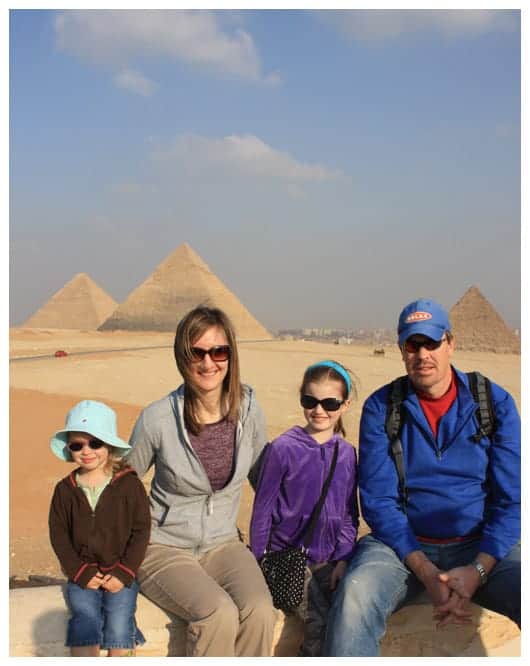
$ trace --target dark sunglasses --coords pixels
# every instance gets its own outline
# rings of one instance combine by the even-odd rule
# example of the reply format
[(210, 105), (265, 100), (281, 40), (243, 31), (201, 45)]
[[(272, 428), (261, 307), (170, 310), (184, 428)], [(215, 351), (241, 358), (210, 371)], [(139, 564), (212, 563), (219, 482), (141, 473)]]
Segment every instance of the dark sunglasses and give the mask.
[(199, 362), (203, 360), (206, 354), (208, 354), (213, 362), (220, 362), (228, 360), (230, 355), (230, 347), (227, 345), (213, 346), (209, 349), (204, 349), (197, 347), (191, 347), (192, 356), (191, 358), (192, 362)]
[[(80, 442), (73, 441), (68, 444), (68, 449), (72, 452), (79, 452), (84, 448), (84, 443)], [(89, 448), (93, 450), (97, 450), (101, 448), (105, 445), (102, 441), (95, 439), (90, 439), (88, 443)]]
[(313, 396), (307, 395), (302, 395), (300, 399), (301, 406), (305, 409), (314, 409), (319, 403), (324, 410), (330, 412), (337, 411), (341, 406), (345, 402), (334, 398), (326, 398), (319, 400)]
[(406, 352), (411, 353), (417, 353), (421, 347), (425, 347), (425, 349), (429, 351), (433, 351), (437, 349), (441, 346), (443, 342), (447, 340), (444, 336), (441, 340), (437, 341), (427, 338), (423, 340), (416, 340), (410, 339), (405, 342), (403, 346)]

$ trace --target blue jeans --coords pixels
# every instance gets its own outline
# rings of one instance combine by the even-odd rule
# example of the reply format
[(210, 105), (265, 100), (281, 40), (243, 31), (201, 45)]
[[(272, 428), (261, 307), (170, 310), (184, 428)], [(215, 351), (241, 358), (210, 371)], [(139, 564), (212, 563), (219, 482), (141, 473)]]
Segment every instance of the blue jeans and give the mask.
[(134, 580), (130, 587), (125, 587), (117, 593), (112, 593), (100, 588), (95, 590), (82, 588), (69, 580), (66, 590), (66, 601), (71, 614), (68, 624), (66, 646), (70, 647), (93, 646), (98, 645), (104, 649), (134, 649), (136, 645), (145, 643), (145, 639), (141, 631), (137, 628), (135, 619), (136, 603), (138, 591), (138, 584)]
[[(392, 549), (369, 535), (362, 538), (358, 543), (345, 575), (338, 586), (329, 615), (323, 655), (328, 656), (379, 656), (379, 642), (385, 632), (387, 621), (394, 611), (408, 602), (423, 589), (422, 585), (395, 553)], [(487, 583), (474, 594), (473, 601), (481, 606), (507, 616), (520, 626), (520, 546), (518, 543), (503, 560), (499, 561), (489, 575)], [(440, 545), (422, 544), (421, 549), (442, 571), (471, 563), (478, 553), (479, 540), (470, 540), (465, 542)]]

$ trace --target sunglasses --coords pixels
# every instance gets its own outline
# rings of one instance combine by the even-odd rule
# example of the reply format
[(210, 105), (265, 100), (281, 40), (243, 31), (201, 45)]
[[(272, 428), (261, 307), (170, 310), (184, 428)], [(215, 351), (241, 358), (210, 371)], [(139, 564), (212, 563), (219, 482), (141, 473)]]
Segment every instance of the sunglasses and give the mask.
[[(69, 450), (72, 452), (80, 452), (84, 446), (84, 442), (80, 442), (72, 441), (67, 445)], [(105, 445), (102, 441), (95, 439), (90, 439), (88, 443), (89, 448), (93, 450), (97, 450), (101, 448)]]
[(416, 353), (423, 347), (429, 351), (433, 351), (437, 349), (441, 346), (443, 342), (447, 340), (444, 336), (441, 340), (437, 341), (433, 340), (429, 338), (422, 340), (416, 340), (410, 339), (406, 341), (403, 346), (404, 350), (409, 353)]
[(307, 395), (301, 395), (300, 402), (301, 406), (305, 409), (314, 409), (319, 403), (325, 411), (331, 412), (336, 411), (341, 407), (344, 402), (335, 398), (326, 398), (319, 400), (313, 396)]
[(204, 349), (197, 347), (191, 347), (192, 357), (191, 358), (192, 362), (199, 362), (203, 360), (208, 353), (212, 361), (217, 362), (228, 361), (230, 354), (230, 347), (227, 345), (213, 346), (209, 349)]

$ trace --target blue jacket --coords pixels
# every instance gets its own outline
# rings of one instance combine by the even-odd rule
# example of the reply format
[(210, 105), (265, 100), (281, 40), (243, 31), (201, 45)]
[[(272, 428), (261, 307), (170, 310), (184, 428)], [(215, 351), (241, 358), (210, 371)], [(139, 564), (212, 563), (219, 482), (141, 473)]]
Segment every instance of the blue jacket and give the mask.
[(383, 387), (371, 395), (364, 403), (360, 425), (359, 480), (362, 513), (374, 536), (394, 549), (401, 559), (420, 547), (416, 537), (446, 538), (481, 533), (479, 550), (499, 559), (504, 558), (520, 537), (520, 419), (513, 398), (501, 387), (492, 382), (492, 395), (496, 419), (496, 429), (491, 441), (484, 437), (476, 444), (472, 438), (477, 430), (476, 407), (465, 374), (455, 370), (457, 383), (457, 398), (439, 423), (438, 436), (436, 440), (409, 381), (409, 392), (403, 404), (405, 414), (401, 433), (406, 479), (409, 496), (405, 514), (400, 502), (397, 473), (385, 429), (386, 407), (389, 385)]
[(355, 544), (358, 523), (356, 469), (356, 453), (354, 447), (336, 434), (323, 444), (319, 444), (299, 426), (295, 426), (280, 436), (267, 446), (256, 491), (250, 527), (250, 547), (257, 559), (261, 559), (270, 541), (270, 549), (276, 551), (292, 546), (301, 546), (304, 539), (304, 530), (308, 523), (330, 469), (336, 441), (338, 443), (338, 456), (334, 475), (308, 548), (308, 562), (313, 563), (347, 559), (352, 555)]

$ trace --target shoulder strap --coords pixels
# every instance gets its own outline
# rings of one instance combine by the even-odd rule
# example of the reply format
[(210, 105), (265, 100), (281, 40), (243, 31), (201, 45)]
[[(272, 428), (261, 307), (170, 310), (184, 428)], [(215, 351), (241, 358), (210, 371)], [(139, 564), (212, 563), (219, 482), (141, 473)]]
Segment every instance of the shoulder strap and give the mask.
[(469, 387), (474, 399), (478, 404), (476, 413), (478, 422), (478, 429), (476, 433), (473, 437), (474, 442), (478, 442), (483, 437), (490, 438), (495, 430), (495, 414), (491, 392), (491, 384), (490, 380), (479, 372), (475, 371), (466, 373), (469, 383)]
[(309, 521), (305, 538), (303, 543), (304, 547), (308, 546), (310, 542), (320, 514), (335, 470), (338, 454), (338, 441), (335, 444), (333, 457), (329, 473), (323, 486), (319, 500), (314, 508)]
[(385, 429), (388, 436), (391, 441), (395, 439), (399, 434), (402, 423), (402, 404), (408, 392), (408, 377), (405, 375), (393, 380), (389, 386), (387, 402), (387, 408), (385, 424)]
[(385, 430), (390, 442), (391, 451), (396, 467), (398, 475), (399, 487), (404, 504), (408, 502), (408, 491), (406, 485), (406, 479), (402, 446), (400, 438), (400, 434), (403, 418), (403, 409), (402, 404), (408, 392), (408, 379), (406, 375), (392, 381), (389, 387), (385, 425)]

